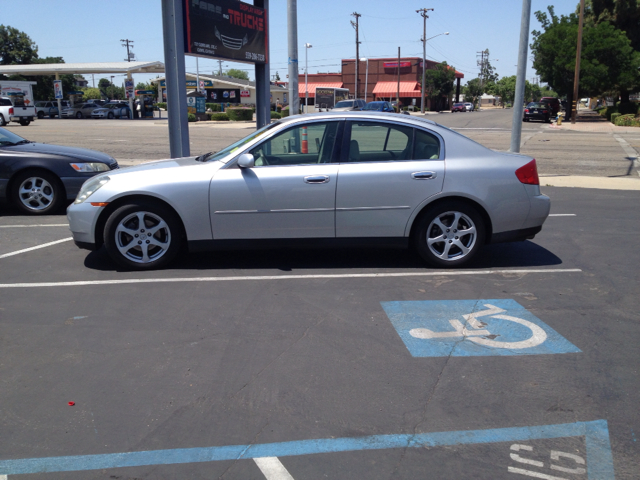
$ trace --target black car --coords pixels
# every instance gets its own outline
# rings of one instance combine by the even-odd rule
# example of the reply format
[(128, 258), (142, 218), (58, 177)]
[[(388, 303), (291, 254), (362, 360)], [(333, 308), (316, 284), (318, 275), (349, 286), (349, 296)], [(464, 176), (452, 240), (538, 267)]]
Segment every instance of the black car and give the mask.
[(531, 120), (541, 120), (546, 123), (550, 123), (552, 112), (549, 105), (545, 103), (537, 102), (531, 102), (525, 107), (523, 115), (523, 121), (527, 122)]
[(73, 200), (84, 182), (96, 174), (118, 168), (117, 160), (103, 153), (91, 150), (31, 142), (3, 128), (0, 128), (0, 202), (10, 202), (24, 213), (38, 215), (54, 213), (67, 201)]

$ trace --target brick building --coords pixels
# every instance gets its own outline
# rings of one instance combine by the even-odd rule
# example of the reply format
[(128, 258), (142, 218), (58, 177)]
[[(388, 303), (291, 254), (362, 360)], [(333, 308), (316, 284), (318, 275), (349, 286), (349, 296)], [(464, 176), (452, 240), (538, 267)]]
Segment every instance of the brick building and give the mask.
[[(398, 76), (400, 81), (400, 101), (402, 105), (412, 105), (414, 98), (416, 106), (420, 106), (422, 75), (422, 59), (418, 57), (406, 57), (400, 59), (400, 65), (398, 69), (398, 58), (379, 58), (371, 59), (359, 63), (358, 87), (357, 98), (364, 98), (367, 102), (377, 100), (388, 100), (395, 101), (398, 88)], [(309, 104), (315, 97), (315, 87), (323, 87), (348, 88), (351, 96), (355, 96), (355, 59), (343, 59), (341, 73), (308, 74)], [(461, 72), (455, 71), (456, 87), (454, 93), (454, 101), (458, 101), (460, 94), (460, 80), (465, 77)], [(305, 77), (302, 73), (298, 79), (301, 104), (305, 96)], [(435, 107), (436, 99), (427, 97), (425, 107), (430, 108)], [(434, 69), (438, 63), (426, 60), (426, 69)], [(441, 99), (440, 108), (449, 108), (448, 99)]]

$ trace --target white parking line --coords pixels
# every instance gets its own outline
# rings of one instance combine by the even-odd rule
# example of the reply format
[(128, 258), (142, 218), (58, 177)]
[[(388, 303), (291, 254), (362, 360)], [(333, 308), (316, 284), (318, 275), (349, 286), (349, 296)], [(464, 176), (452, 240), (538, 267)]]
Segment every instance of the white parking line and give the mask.
[(72, 236), (64, 239), (51, 242), (37, 246), (5, 254), (0, 255), (0, 259), (20, 254), (47, 247), (72, 240)]
[(576, 216), (576, 214), (549, 214), (550, 217), (555, 217), (572, 216)]
[(243, 276), (217, 277), (150, 278), (108, 280), (82, 281), (0, 284), (0, 288), (31, 288), (112, 285), (153, 283), (213, 282), (246, 281), (320, 279), (375, 278), (410, 277), (455, 276), (467, 276), (501, 274), (557, 273), (580, 273), (582, 269), (506, 269), (502, 270), (466, 271), (405, 272), (397, 273), (330, 274), (302, 275)]
[(268, 480), (294, 480), (292, 477), (277, 457), (263, 457), (259, 458), (253, 458), (256, 464), (267, 479)]
[[(70, 225), (66, 224), (38, 224), (34, 225), (0, 225), (0, 228), (22, 228), (41, 227), (67, 227)], [(1, 478), (0, 476), (0, 480), (2, 480)]]

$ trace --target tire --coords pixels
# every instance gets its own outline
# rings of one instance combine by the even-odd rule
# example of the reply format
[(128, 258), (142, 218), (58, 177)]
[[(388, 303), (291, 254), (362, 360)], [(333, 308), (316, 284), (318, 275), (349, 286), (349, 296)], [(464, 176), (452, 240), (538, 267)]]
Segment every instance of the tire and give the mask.
[(0, 127), (2, 127), (6, 126), (7, 123), (2, 114), (0, 114)]
[(470, 261), (484, 244), (486, 231), (483, 219), (476, 209), (464, 202), (452, 200), (440, 203), (428, 209), (418, 218), (413, 240), (415, 248), (423, 259), (432, 266), (453, 268), (462, 266)]
[(182, 241), (182, 226), (176, 214), (169, 209), (157, 203), (150, 201), (141, 201), (125, 205), (113, 212), (106, 222), (104, 233), (105, 246), (109, 255), (116, 263), (130, 270), (146, 270), (162, 268), (168, 264), (176, 256), (180, 249)]
[(43, 215), (55, 213), (64, 201), (64, 189), (58, 177), (49, 172), (43, 171), (25, 171), (18, 174), (12, 181), (12, 202), (18, 209), (25, 213), (33, 215)]
[(43, 119), (45, 115), (44, 112), (40, 111), (38, 111), (37, 114), (37, 118), (39, 119)]
[(113, 119), (114, 117), (114, 116), (113, 112), (109, 112), (107, 116), (108, 119)]
[(75, 116), (78, 119), (82, 119), (83, 117), (83, 116), (82, 112), (77, 112)]
[(56, 117), (56, 115), (54, 114), (49, 114), (49, 118), (52, 119)]
[(121, 115), (121, 119), (122, 118), (130, 119), (130, 112), (128, 111), (126, 111), (124, 115)]
[(20, 120), (19, 122), (21, 126), (29, 126), (31, 122), (31, 120)]

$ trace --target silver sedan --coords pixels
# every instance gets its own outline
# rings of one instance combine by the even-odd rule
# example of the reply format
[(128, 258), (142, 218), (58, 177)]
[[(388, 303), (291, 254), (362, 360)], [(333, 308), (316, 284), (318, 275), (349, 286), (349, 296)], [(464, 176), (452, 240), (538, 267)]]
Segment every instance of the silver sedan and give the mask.
[(67, 213), (75, 244), (82, 248), (95, 249), (103, 246), (114, 261), (127, 268), (140, 270), (165, 267), (184, 246), (194, 251), (252, 245), (380, 245), (413, 246), (432, 267), (457, 267), (468, 263), (486, 243), (532, 239), (540, 230), (550, 211), (550, 198), (541, 194), (535, 160), (526, 156), (492, 151), (453, 131), (428, 120), (385, 113), (341, 112), (290, 117), (265, 127), (218, 152), (192, 157), (159, 161), (98, 175), (85, 183)]

